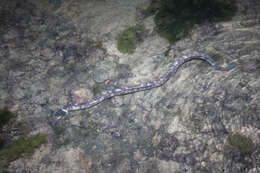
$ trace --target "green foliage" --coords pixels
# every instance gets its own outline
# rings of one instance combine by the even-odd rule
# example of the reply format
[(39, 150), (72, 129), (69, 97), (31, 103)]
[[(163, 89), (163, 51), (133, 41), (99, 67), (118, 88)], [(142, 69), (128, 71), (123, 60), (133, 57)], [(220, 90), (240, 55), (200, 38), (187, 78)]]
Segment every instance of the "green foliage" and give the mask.
[(156, 10), (154, 9), (158, 9), (154, 20), (158, 31), (159, 35), (167, 39), (171, 42), (174, 42), (186, 36), (194, 24), (200, 24), (206, 22), (215, 22), (229, 20), (234, 16), (237, 10), (235, 4), (235, 0), (180, 0), (182, 1), (176, 0), (161, 0), (159, 6), (156, 2), (156, 7), (153, 7), (153, 2), (149, 8), (151, 12)]
[(12, 142), (12, 143), (1, 150), (0, 151), (0, 173), (4, 172), (5, 168), (9, 165), (9, 163), (17, 159), (22, 156), (31, 156), (29, 155), (33, 154), (34, 150), (40, 146), (41, 144), (46, 142), (46, 135), (44, 134), (38, 134), (27, 138), (21, 137), (18, 139)]
[(239, 153), (243, 156), (249, 156), (254, 152), (255, 148), (255, 146), (252, 140), (249, 138), (238, 133), (233, 133), (229, 135), (227, 139), (227, 143), (225, 144), (224, 149), (226, 151), (230, 151), (235, 153)]
[(8, 123), (11, 118), (13, 117), (13, 113), (8, 110), (9, 109), (3, 108), (5, 109), (0, 109), (0, 128), (1, 130), (3, 126)]
[(145, 28), (143, 25), (136, 25), (134, 26), (129, 28), (125, 30), (120, 34), (118, 39), (117, 42), (117, 47), (120, 52), (130, 54), (134, 53), (135, 50), (138, 43), (142, 41), (142, 38), (144, 34)]

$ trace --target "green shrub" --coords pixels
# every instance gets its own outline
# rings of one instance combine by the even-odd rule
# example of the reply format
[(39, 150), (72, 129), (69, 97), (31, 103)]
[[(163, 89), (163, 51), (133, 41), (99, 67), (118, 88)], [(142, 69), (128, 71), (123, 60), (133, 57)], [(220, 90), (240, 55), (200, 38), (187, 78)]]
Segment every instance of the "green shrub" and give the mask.
[(243, 156), (249, 156), (254, 152), (255, 148), (255, 146), (253, 142), (250, 138), (245, 136), (238, 133), (233, 133), (229, 135), (227, 139), (227, 143), (224, 146), (224, 150), (230, 152), (236, 153), (240, 153), (242, 157)]
[(129, 28), (125, 30), (120, 34), (118, 39), (117, 42), (117, 47), (120, 52), (130, 54), (134, 53), (135, 50), (137, 46), (137, 44), (141, 42), (144, 34), (145, 28), (143, 25), (136, 25), (134, 26)]
[(159, 35), (167, 39), (171, 42), (174, 42), (186, 36), (194, 24), (200, 24), (206, 22), (215, 22), (229, 20), (236, 14), (237, 8), (235, 5), (235, 0), (175, 0), (161, 0), (159, 6), (156, 2), (156, 8), (151, 6), (153, 6), (153, 2), (148, 9), (153, 9), (149, 11), (155, 11), (155, 9), (158, 9), (156, 15), (154, 19)]

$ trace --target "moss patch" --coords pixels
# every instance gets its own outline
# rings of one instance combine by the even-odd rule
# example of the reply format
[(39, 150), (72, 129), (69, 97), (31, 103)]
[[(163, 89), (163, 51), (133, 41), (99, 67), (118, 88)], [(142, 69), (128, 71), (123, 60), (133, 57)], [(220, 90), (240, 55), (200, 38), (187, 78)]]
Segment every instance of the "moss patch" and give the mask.
[(130, 54), (134, 53), (134, 52), (136, 48), (138, 43), (139, 43), (143, 40), (143, 36), (145, 31), (145, 29), (144, 25), (136, 25), (134, 26), (129, 28), (123, 31), (119, 36), (119, 37), (117, 41), (117, 47), (120, 52)]
[(156, 17), (154, 18), (158, 34), (171, 42), (174, 42), (188, 35), (190, 30), (194, 24), (200, 24), (206, 22), (214, 22), (230, 20), (235, 14), (238, 8), (235, 5), (235, 0), (181, 0), (183, 1), (175, 0), (162, 0), (159, 5), (156, 3), (151, 3), (151, 5), (148, 9), (146, 13), (151, 13), (157, 9)]
[(4, 172), (4, 170), (8, 167), (9, 163), (23, 156), (31, 156), (29, 155), (33, 154), (34, 150), (40, 146), (41, 144), (46, 142), (46, 135), (44, 134), (38, 134), (27, 138), (21, 137), (18, 139), (12, 142), (12, 143), (1, 150), (0, 151), (0, 173)]
[(236, 153), (240, 153), (240, 155), (244, 157), (245, 156), (249, 156), (254, 152), (255, 148), (255, 146), (252, 140), (249, 138), (238, 133), (233, 133), (229, 135), (227, 139), (227, 143), (224, 146), (224, 150), (230, 152)]

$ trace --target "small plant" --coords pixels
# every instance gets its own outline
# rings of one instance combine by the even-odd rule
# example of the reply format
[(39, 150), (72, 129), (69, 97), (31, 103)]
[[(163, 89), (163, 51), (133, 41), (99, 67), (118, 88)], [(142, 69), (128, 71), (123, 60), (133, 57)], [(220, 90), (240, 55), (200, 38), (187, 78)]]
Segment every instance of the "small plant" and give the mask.
[(21, 137), (18, 139), (14, 141), (9, 145), (5, 147), (0, 150), (0, 173), (2, 173), (6, 171), (4, 170), (8, 167), (9, 163), (23, 156), (30, 156), (34, 151), (37, 148), (42, 144), (46, 142), (46, 135), (44, 134), (38, 134), (27, 138)]
[(129, 28), (123, 31), (119, 36), (117, 43), (117, 47), (120, 52), (130, 54), (134, 53), (134, 52), (136, 48), (138, 43), (140, 43), (144, 34), (145, 28), (143, 25), (136, 25), (134, 26)]
[(241, 156), (246, 157), (244, 156), (249, 156), (254, 152), (255, 148), (255, 146), (253, 142), (250, 138), (245, 136), (238, 133), (233, 133), (228, 136), (226, 144), (224, 146), (224, 150), (230, 152), (236, 153), (240, 153)]

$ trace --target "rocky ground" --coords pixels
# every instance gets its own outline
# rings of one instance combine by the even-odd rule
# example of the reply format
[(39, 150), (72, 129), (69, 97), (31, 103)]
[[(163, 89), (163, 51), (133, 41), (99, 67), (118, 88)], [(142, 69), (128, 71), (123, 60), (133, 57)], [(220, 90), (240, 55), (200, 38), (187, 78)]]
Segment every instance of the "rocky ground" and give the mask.
[[(141, 10), (149, 6), (150, 0), (65, 0), (34, 1), (30, 0), (2, 0), (0, 10), (0, 107), (6, 107), (16, 114), (15, 121), (10, 128), (18, 128), (20, 133), (16, 135), (32, 135), (40, 132), (48, 134), (48, 142), (40, 147), (32, 157), (21, 158), (11, 163), (7, 172), (76, 173), (106, 173), (110, 172), (121, 173), (133, 172), (142, 173), (223, 172), (246, 172), (255, 173), (260, 171), (260, 54), (260, 3), (256, 0), (238, 0), (238, 12), (232, 21), (195, 26), (188, 37), (171, 45), (156, 33), (152, 15), (146, 18), (142, 17)], [(62, 106), (73, 102), (81, 103), (91, 99), (95, 94), (124, 85), (132, 85), (156, 79), (166, 71), (175, 58), (195, 50), (206, 53), (215, 53), (219, 64), (235, 63), (236, 67), (228, 72), (218, 71), (201, 61), (192, 61), (186, 64), (162, 87), (138, 93), (112, 98), (90, 109), (72, 112), (69, 118), (63, 119), (52, 125), (53, 113)], [(120, 53), (117, 49), (116, 39), (124, 29), (139, 23), (143, 23), (148, 33), (132, 55)]]

